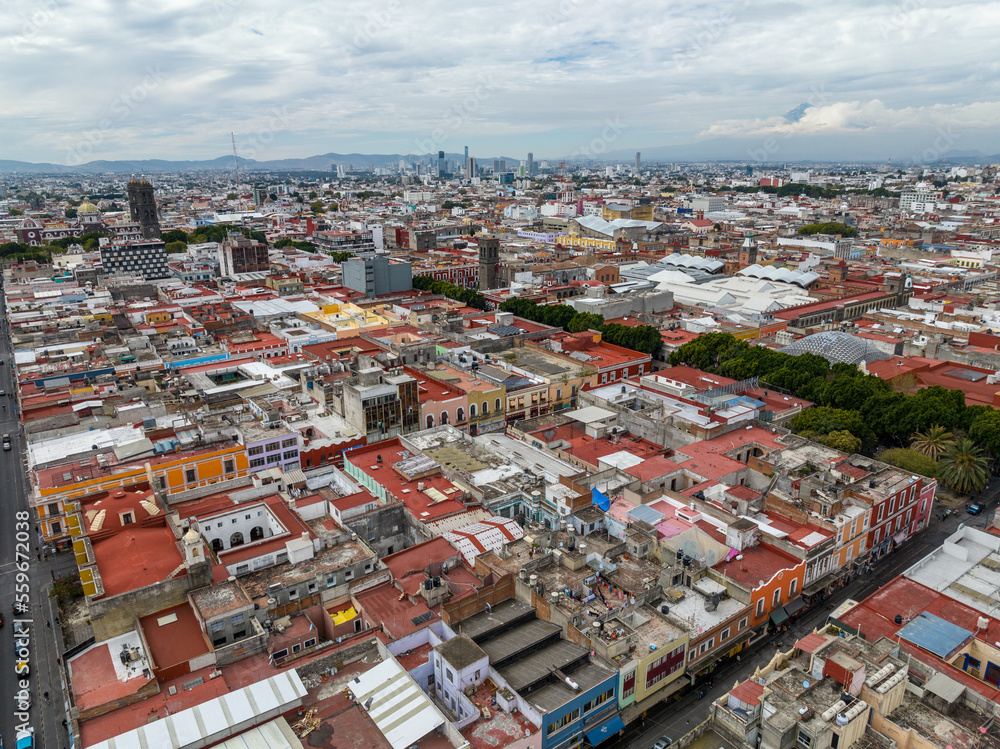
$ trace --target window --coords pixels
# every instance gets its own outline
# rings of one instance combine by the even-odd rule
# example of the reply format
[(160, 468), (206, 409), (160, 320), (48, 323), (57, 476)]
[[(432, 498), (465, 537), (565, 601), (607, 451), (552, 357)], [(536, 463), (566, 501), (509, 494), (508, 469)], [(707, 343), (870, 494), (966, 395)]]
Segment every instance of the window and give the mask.
[(580, 718), (580, 709), (578, 708), (556, 720), (547, 727), (547, 734), (551, 736), (552, 734), (556, 733)]
[(252, 468), (259, 468), (265, 466), (265, 459), (261, 457), (262, 458), (255, 458), (250, 460), (249, 467)]
[(796, 744), (807, 749), (811, 748), (812, 739), (809, 735), (804, 732), (801, 728), (798, 728), (796, 735)]
[(213, 633), (223, 630), (224, 626), (224, 622), (220, 620), (221, 621), (215, 621), (211, 623), (210, 628)]
[(281, 460), (281, 453), (275, 453), (274, 454), (270, 454), (266, 456), (266, 464), (279, 463)]
[(445, 670), (446, 677), (449, 682), (454, 683), (454, 674), (450, 670), (446, 669)]
[(293, 644), (291, 649), (293, 654), (296, 653), (300, 652), (302, 646), (299, 644)]
[(501, 399), (496, 397), (494, 406), (496, 412), (500, 412), (502, 410)]
[(317, 644), (317, 638), (311, 638), (306, 640), (303, 644), (304, 647), (311, 647)]
[(613, 690), (610, 690), (600, 695), (599, 695), (589, 702), (585, 703), (583, 710), (585, 714), (608, 701), (613, 697)]
[(730, 638), (731, 631), (732, 630), (728, 627), (721, 631), (720, 636), (720, 643)]
[(791, 582), (789, 586), (789, 599), (792, 599), (795, 595), (797, 591), (797, 578), (794, 578)]
[(477, 404), (473, 403), (469, 406), (470, 412), (470, 418), (475, 418), (477, 415)]
[(772, 608), (776, 608), (780, 605), (781, 599), (781, 590), (780, 588), (776, 590), (775, 589), (772, 601)]
[(714, 646), (714, 637), (708, 640), (701, 643), (698, 651), (699, 655), (703, 654)]
[(230, 459), (224, 461), (224, 473), (231, 473), (235, 472), (234, 461)]
[(297, 438), (290, 438), (282, 441), (280, 445), (284, 448), (293, 447), (297, 446)]
[(190, 468), (185, 471), (186, 481), (188, 483), (192, 483), (197, 481), (196, 470), (192, 468)]
[(763, 616), (765, 603), (763, 598), (758, 600), (755, 613), (755, 618), (759, 618)]
[(127, 512), (120, 515), (120, 520), (122, 525), (132, 524), (134, 521), (133, 516), (131, 512)]
[(289, 591), (289, 600), (298, 600), (299, 596), (299, 593), (297, 588), (296, 588)]
[(291, 450), (289, 451), (285, 451), (282, 456), (283, 460), (289, 460), (298, 459), (299, 455), (298, 450)]
[(281, 447), (279, 442), (275, 442), (267, 445), (266, 448), (266, 452), (270, 453), (271, 452), (280, 451)]
[(259, 455), (263, 454), (264, 450), (263, 446), (258, 445), (252, 447), (248, 449), (248, 455)]
[(230, 620), (232, 625), (238, 625), (244, 622), (244, 614), (240, 613), (232, 616)]

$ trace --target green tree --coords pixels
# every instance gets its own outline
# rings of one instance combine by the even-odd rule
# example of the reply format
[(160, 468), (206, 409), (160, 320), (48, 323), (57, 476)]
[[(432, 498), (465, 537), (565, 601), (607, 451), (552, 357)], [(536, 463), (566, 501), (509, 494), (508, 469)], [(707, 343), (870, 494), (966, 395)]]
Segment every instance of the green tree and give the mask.
[(578, 313), (571, 319), (567, 325), (567, 331), (571, 333), (575, 333), (587, 330), (601, 330), (604, 324), (604, 318), (602, 314), (588, 313)]
[(798, 234), (803, 235), (825, 234), (828, 235), (841, 235), (845, 237), (854, 237), (858, 234), (857, 229), (842, 223), (830, 222), (825, 223), (809, 224), (799, 228)]
[(986, 460), (982, 455), (981, 451), (969, 438), (964, 438), (957, 441), (938, 461), (938, 478), (946, 485), (962, 493), (969, 494), (976, 494), (984, 489), (989, 479), (989, 474)]
[(845, 453), (852, 454), (859, 452), (862, 447), (862, 441), (848, 430), (836, 430), (817, 438), (816, 441), (827, 446)]
[(316, 200), (310, 204), (310, 208), (313, 213), (318, 215), (324, 212), (324, 204), (322, 200)]
[(23, 211), (19, 209), (15, 208), (10, 208), (8, 211), (8, 215), (11, 216), (19, 216), (23, 215)]
[(234, 200), (238, 198), (237, 193), (233, 192), (229, 192), (226, 196), (227, 201), (228, 200)]
[(911, 449), (935, 461), (952, 447), (955, 443), (952, 433), (942, 426), (935, 424), (924, 432), (919, 432), (914, 434), (911, 441)]
[(183, 242), (186, 244), (188, 241), (188, 235), (183, 230), (177, 229), (173, 229), (161, 234), (161, 240), (167, 243), (172, 242)]
[(72, 219), (77, 217), (78, 213), (76, 208), (66, 208), (64, 214), (67, 219)]
[(172, 254), (183, 253), (187, 251), (187, 245), (182, 242), (177, 241), (173, 242), (167, 242), (165, 246), (165, 250), (167, 254)]
[(994, 459), (1000, 459), (1000, 411), (987, 408), (972, 421), (968, 429), (968, 437), (992, 455)]
[(925, 455), (908, 448), (889, 448), (878, 453), (876, 457), (881, 461), (900, 468), (910, 473), (921, 475), (931, 478), (936, 477), (938, 469), (937, 462)]
[(868, 447), (874, 445), (874, 436), (861, 413), (855, 411), (819, 406), (800, 412), (791, 420), (790, 425), (793, 431), (803, 435), (808, 434), (820, 437), (836, 431), (847, 431), (861, 440), (863, 446)]

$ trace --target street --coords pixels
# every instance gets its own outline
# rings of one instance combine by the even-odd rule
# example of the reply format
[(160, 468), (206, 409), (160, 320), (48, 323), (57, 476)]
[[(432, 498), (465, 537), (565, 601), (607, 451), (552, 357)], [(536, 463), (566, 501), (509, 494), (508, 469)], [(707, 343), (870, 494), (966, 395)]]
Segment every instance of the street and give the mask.
[[(56, 659), (61, 657), (56, 644), (56, 604), (48, 595), (52, 575), (73, 567), (72, 555), (64, 554), (39, 561), (35, 555), (40, 548), (34, 513), (28, 505), (28, 483), (25, 470), (25, 445), (16, 413), (14, 396), (0, 396), (0, 434), (10, 433), (12, 449), (0, 451), (0, 480), (4, 488), (0, 519), (0, 609), (4, 619), (3, 636), (7, 644), (0, 651), (0, 702), (4, 707), (0, 712), (0, 733), (7, 747), (15, 747), (17, 727), (24, 723), (17, 713), (15, 699), (20, 677), (15, 677), (14, 619), (27, 622), (29, 629), (28, 660), (31, 675), (27, 677), (31, 692), (30, 725), (35, 728), (35, 747), (69, 747), (68, 732), (61, 726), (65, 715), (62, 680)], [(4, 317), (1, 338), (0, 387), (10, 394), (14, 392), (13, 376), (14, 372), (13, 357), (8, 348), (8, 326)], [(18, 571), (16, 563), (21, 561), (22, 577), (25, 561), (27, 566), (29, 614), (15, 618), (13, 613)], [(26, 531), (27, 543), (18, 547), (18, 533)], [(43, 692), (49, 692), (50, 704), (45, 703)], [(46, 627), (47, 620), (53, 629)]]
[[(715, 685), (694, 686), (678, 700), (659, 704), (648, 711), (644, 726), (639, 720), (626, 727), (623, 737), (602, 745), (602, 749), (647, 749), (663, 736), (676, 740), (708, 717), (711, 703), (733, 688), (735, 683), (749, 678), (757, 667), (767, 662), (776, 650), (775, 636), (769, 636), (743, 650), (739, 663), (729, 662), (714, 671)], [(968, 516), (962, 509), (941, 521), (932, 513), (929, 527), (905, 542), (894, 552), (880, 561), (870, 574), (855, 578), (846, 586), (837, 590), (822, 603), (804, 611), (787, 631), (780, 634), (783, 650), (787, 650), (800, 638), (822, 624), (836, 606), (848, 599), (861, 601), (937, 547), (963, 523), (982, 528), (988, 523), (996, 504), (1000, 483), (992, 481), (981, 497), (987, 508), (980, 516)], [(697, 699), (703, 689), (704, 697)]]

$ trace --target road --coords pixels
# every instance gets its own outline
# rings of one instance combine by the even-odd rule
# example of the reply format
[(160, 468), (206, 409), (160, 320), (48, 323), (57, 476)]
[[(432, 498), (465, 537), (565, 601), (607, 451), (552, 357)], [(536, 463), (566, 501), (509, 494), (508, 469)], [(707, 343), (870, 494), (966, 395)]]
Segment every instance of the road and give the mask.
[[(741, 652), (741, 663), (730, 662), (717, 668), (714, 674), (716, 685), (693, 687), (677, 701), (664, 703), (648, 710), (645, 725), (638, 721), (626, 727), (623, 737), (601, 745), (601, 749), (649, 749), (662, 735), (676, 740), (708, 717), (711, 702), (729, 691), (735, 682), (748, 679), (757, 666), (766, 663), (777, 649), (773, 637), (767, 637)], [(994, 480), (980, 498), (988, 508), (980, 515), (973, 518), (961, 511), (941, 521), (932, 515), (930, 525), (900, 546), (894, 553), (882, 559), (869, 575), (857, 578), (828, 597), (825, 602), (801, 613), (793, 626), (781, 635), (784, 649), (821, 624), (835, 607), (849, 598), (860, 601), (897, 576), (934, 549), (941, 546), (945, 538), (953, 533), (961, 523), (982, 527), (988, 523), (1000, 492), (1000, 480)], [(699, 700), (698, 694), (703, 690), (705, 695)]]
[[(0, 573), (0, 612), (3, 616), (4, 626), (0, 633), (7, 643), (0, 651), (0, 733), (7, 747), (15, 747), (17, 726), (23, 722), (16, 713), (15, 694), (19, 687), (15, 675), (13, 633), (15, 586), (23, 583), (26, 573), (30, 610), (28, 614), (17, 618), (29, 622), (29, 675), (27, 679), (32, 693), (30, 724), (36, 729), (35, 746), (57, 749), (69, 746), (68, 732), (61, 726), (65, 715), (62, 680), (56, 659), (60, 657), (55, 639), (56, 629), (46, 628), (46, 621), (56, 628), (54, 600), (47, 597), (53, 574), (73, 567), (72, 555), (64, 554), (38, 561), (36, 550), (40, 548), (33, 511), (29, 508), (24, 443), (12, 396), (0, 396), (0, 433), (10, 433), (12, 445), (10, 451), (0, 451)], [(13, 394), (13, 357), (9, 350), (8, 328), (5, 316), (0, 324), (0, 389)], [(18, 534), (27, 531), (26, 543), (18, 547)], [(51, 703), (47, 705), (41, 695), (49, 692)], [(20, 580), (17, 563), (21, 562)]]

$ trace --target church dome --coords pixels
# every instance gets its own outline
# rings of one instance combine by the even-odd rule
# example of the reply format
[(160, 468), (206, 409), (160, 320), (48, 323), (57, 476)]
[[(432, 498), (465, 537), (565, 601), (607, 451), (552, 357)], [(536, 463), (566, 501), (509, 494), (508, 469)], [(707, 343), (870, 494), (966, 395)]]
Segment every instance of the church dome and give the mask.
[(81, 203), (77, 210), (78, 214), (81, 213), (99, 213), (99, 210), (97, 206), (85, 199), (83, 203)]

